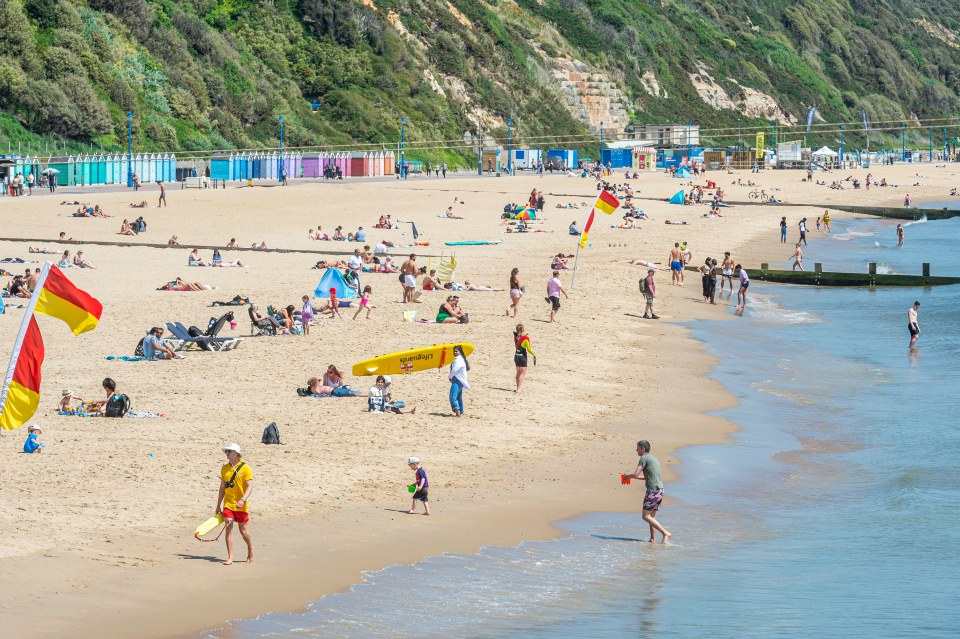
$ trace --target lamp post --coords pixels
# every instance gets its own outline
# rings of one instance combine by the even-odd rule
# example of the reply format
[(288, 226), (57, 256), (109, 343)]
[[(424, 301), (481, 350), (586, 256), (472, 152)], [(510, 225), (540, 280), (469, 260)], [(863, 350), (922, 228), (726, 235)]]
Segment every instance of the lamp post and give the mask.
[(775, 122), (771, 120), (770, 122), (771, 138), (771, 149), (775, 151), (776, 149), (776, 141)]
[(132, 188), (133, 186), (132, 152), (132, 127), (133, 113), (128, 111), (127, 116), (128, 142), (128, 160), (127, 183), (128, 188)]
[(508, 128), (507, 133), (507, 138), (508, 154), (507, 158), (508, 162), (507, 174), (512, 176), (512, 164), (511, 141), (511, 133), (512, 119), (508, 118), (506, 122)]
[(933, 140), (932, 125), (929, 129), (929, 152), (928, 161), (932, 162), (933, 160), (932, 154), (933, 148)]
[(738, 152), (742, 150), (741, 129), (741, 118), (738, 117), (738, 141), (737, 148)]
[(406, 121), (405, 117), (401, 117), (401, 145), (400, 168), (400, 177), (406, 178), (405, 155), (405, 127)]
[(603, 164), (602, 159), (603, 155), (602, 157), (604, 135), (603, 131), (604, 121), (601, 120), (599, 123), (599, 132), (600, 152), (599, 161), (601, 165)]
[(901, 161), (905, 161), (905, 132), (906, 124), (902, 122), (901, 127)]
[(278, 115), (279, 131), (279, 164), (278, 177), (280, 182), (284, 183), (283, 174), (284, 167), (283, 158), (283, 115)]
[(845, 145), (845, 125), (841, 123), (840, 128), (841, 138), (839, 159), (841, 168), (842, 168), (844, 159)]
[(943, 143), (944, 161), (949, 161), (948, 154), (949, 156), (947, 144), (947, 140), (946, 127), (943, 127), (942, 131), (943, 139)]

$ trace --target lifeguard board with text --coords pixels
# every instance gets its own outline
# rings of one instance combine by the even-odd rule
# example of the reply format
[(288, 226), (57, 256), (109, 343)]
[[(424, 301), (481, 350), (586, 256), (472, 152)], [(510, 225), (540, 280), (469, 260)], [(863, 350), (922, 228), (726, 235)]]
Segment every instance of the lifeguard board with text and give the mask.
[(372, 358), (356, 363), (351, 371), (354, 376), (387, 375), (405, 374), (425, 370), (435, 369), (450, 365), (454, 359), (453, 348), (458, 345), (462, 347), (465, 356), (470, 356), (474, 350), (474, 345), (467, 343), (459, 344), (440, 344), (387, 354)]

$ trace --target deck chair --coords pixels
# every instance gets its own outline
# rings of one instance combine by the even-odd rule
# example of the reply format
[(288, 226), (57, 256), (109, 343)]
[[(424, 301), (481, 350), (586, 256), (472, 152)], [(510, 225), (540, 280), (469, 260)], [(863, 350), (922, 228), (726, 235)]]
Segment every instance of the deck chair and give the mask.
[(187, 345), (195, 345), (203, 350), (220, 352), (235, 349), (244, 338), (221, 338), (202, 336), (194, 336), (189, 333), (188, 329), (179, 322), (166, 323), (166, 327), (176, 338), (181, 340)]
[(211, 317), (208, 323), (207, 329), (203, 336), (210, 337), (216, 337), (226, 324), (233, 321), (235, 317), (233, 311), (228, 311), (219, 318)]
[(445, 259), (442, 255), (437, 266), (437, 280), (441, 283), (446, 284), (452, 282), (454, 279), (454, 274), (457, 263), (456, 258), (452, 255), (446, 258)]
[(268, 317), (258, 317), (252, 304), (248, 308), (248, 313), (251, 323), (251, 333), (255, 336), (259, 336), (266, 335), (275, 336), (277, 332), (277, 324)]

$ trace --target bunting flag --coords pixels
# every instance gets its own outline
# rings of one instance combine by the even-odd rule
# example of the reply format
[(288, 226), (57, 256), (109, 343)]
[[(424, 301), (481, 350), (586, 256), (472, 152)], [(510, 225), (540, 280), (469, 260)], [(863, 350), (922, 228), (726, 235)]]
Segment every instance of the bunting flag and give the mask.
[(867, 115), (865, 111), (865, 108), (861, 108), (861, 113), (864, 131), (868, 131), (868, 126)]
[(810, 132), (814, 117), (816, 116), (817, 109), (816, 105), (809, 107), (806, 122), (806, 132)]
[(16, 429), (31, 419), (39, 406), (40, 396), (41, 368), (44, 356), (44, 343), (34, 316), (37, 312), (63, 320), (76, 335), (91, 330), (97, 326), (102, 312), (101, 303), (69, 281), (57, 267), (47, 261), (44, 267), (28, 305), (11, 355), (11, 359), (0, 395), (0, 428), (7, 430)]
[(15, 344), (12, 360), (16, 362), (13, 372), (8, 374), (2, 397), (3, 403), (3, 411), (0, 415), (0, 428), (12, 430), (24, 424), (31, 418), (38, 408), (40, 399), (39, 393), (41, 378), (41, 368), (44, 356), (44, 347), (42, 337), (34, 317), (30, 317), (27, 329), (22, 339)]
[(90, 295), (76, 287), (73, 283), (69, 281), (58, 267), (51, 265), (46, 278), (42, 286), (38, 286), (39, 293), (34, 311), (63, 320), (70, 328), (75, 335), (94, 329), (97, 325), (102, 312), (102, 305)]

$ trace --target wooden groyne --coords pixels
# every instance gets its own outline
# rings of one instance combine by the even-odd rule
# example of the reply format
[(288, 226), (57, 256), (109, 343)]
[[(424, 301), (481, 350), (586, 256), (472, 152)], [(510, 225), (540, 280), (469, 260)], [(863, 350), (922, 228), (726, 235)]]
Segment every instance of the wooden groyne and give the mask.
[[(780, 202), (776, 204), (767, 203), (756, 200), (748, 201), (730, 201), (726, 203), (730, 206), (777, 206), (806, 207), (827, 210), (833, 210), (898, 220), (915, 221), (925, 218), (929, 220), (942, 220), (960, 217), (960, 209), (952, 209), (944, 207), (939, 208), (901, 207), (884, 207), (864, 206), (837, 204), (821, 204)], [(659, 197), (658, 201), (669, 201)]]
[(902, 287), (924, 287), (960, 284), (960, 277), (950, 276), (931, 276), (929, 263), (922, 264), (922, 275), (896, 274), (877, 274), (875, 262), (869, 264), (867, 273), (823, 272), (821, 263), (815, 263), (813, 271), (772, 270), (767, 263), (763, 263), (759, 270), (747, 269), (752, 280), (780, 283), (817, 286), (826, 286), (875, 287), (879, 286)]

